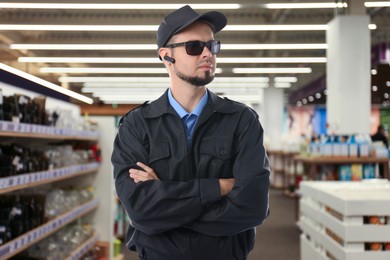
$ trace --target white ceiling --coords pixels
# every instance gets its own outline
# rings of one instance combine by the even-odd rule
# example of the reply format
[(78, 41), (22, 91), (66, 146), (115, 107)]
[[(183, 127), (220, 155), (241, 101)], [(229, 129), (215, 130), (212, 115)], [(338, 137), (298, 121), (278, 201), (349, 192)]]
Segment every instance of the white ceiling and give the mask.
[[(82, 94), (84, 83), (80, 82), (63, 83), (59, 81), (59, 77), (132, 77), (143, 78), (166, 77), (163, 65), (157, 58), (155, 46), (155, 31), (118, 31), (108, 30), (104, 31), (80, 30), (75, 29), (70, 31), (49, 30), (49, 26), (56, 25), (82, 25), (97, 25), (101, 27), (109, 25), (124, 26), (159, 25), (164, 15), (172, 10), (132, 9), (121, 10), (111, 9), (50, 9), (0, 8), (0, 26), (15, 24), (20, 25), (46, 25), (42, 30), (33, 30), (25, 28), (0, 30), (0, 62), (15, 67), (59, 85), (62, 85)], [(285, 90), (286, 95), (302, 87), (325, 74), (326, 62), (288, 62), (288, 58), (297, 57), (327, 57), (325, 48), (315, 49), (293, 50), (286, 49), (228, 50), (229, 44), (307, 44), (311, 43), (326, 44), (325, 31), (306, 31), (302, 30), (292, 31), (249, 31), (245, 29), (238, 31), (224, 30), (215, 36), (222, 42), (222, 51), (218, 56), (222, 61), (217, 65), (222, 71), (216, 77), (268, 77), (271, 87), (275, 76), (297, 76), (297, 82), (293, 83), (291, 88)], [(218, 9), (228, 17), (228, 25), (304, 25), (308, 24), (325, 25), (337, 15), (348, 13), (348, 9), (266, 9), (263, 1), (246, 0), (239, 9), (228, 10)], [(113, 89), (116, 84), (99, 80), (101, 87), (108, 87), (103, 91), (124, 95), (130, 91), (131, 96), (116, 103), (138, 103), (154, 97), (169, 85), (165, 82), (153, 87), (146, 87), (142, 83), (137, 86), (126, 85), (125, 90)], [(390, 8), (367, 8), (367, 13), (371, 18), (371, 23), (376, 25), (377, 29), (371, 31), (372, 45), (388, 41), (390, 37)], [(259, 103), (262, 96), (262, 83), (247, 83), (247, 85), (233, 88), (228, 86), (215, 86), (214, 91), (246, 103)], [(41, 50), (11, 49), (11, 44), (29, 44), (108, 44), (112, 46), (105, 49), (84, 50), (79, 46), (72, 50)], [(272, 68), (274, 67), (311, 68), (312, 72), (307, 74), (286, 73), (282, 74), (267, 73), (263, 74), (232, 74), (233, 68)], [(150, 58), (155, 59), (156, 63), (136, 63), (90, 62), (86, 58)], [(77, 62), (21, 62), (21, 57), (79, 57), (84, 59)], [(40, 72), (43, 67), (51, 69), (55, 67), (76, 68), (101, 68), (101, 73), (66, 73)], [(151, 44), (152, 50), (126, 50), (114, 49), (115, 44)], [(142, 73), (109, 73), (108, 68), (141, 68)], [(268, 57), (282, 58), (282, 64), (264, 60), (255, 63), (249, 59)], [(129, 3), (129, 1), (105, 1), (101, 0), (85, 1), (81, 3), (118, 4)], [(163, 69), (160, 74), (147, 74), (143, 68)], [(222, 59), (239, 57), (241, 60), (224, 63)], [(91, 97), (96, 90), (87, 88), (84, 94)], [(206, 1), (191, 1), (186, 3), (192, 4), (201, 3)], [(75, 1), (62, 1), (59, 3), (71, 3)], [(234, 1), (224, 1), (224, 3), (239, 3)], [(275, 2), (299, 2), (297, 1), (271, 1)], [(325, 3), (332, 3), (332, 1), (315, 1)], [(11, 3), (27, 2), (15, 0)], [(166, 1), (163, 3), (178, 3), (173, 1)], [(196, 10), (201, 13), (209, 10)], [(355, 0), (350, 5), (360, 2)], [(38, 1), (50, 3), (55, 1)], [(95, 97), (96, 102), (102, 101)], [(301, 3), (314, 1), (299, 1)], [(159, 0), (154, 3), (162, 4)]]

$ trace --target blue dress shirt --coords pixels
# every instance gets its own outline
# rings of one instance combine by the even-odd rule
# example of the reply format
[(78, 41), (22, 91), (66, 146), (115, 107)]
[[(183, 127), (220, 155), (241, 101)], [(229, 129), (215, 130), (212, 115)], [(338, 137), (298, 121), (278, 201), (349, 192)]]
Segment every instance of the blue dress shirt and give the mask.
[(176, 101), (172, 95), (170, 88), (168, 91), (168, 97), (170, 105), (171, 105), (178, 114), (180, 117), (183, 123), (186, 130), (186, 135), (187, 147), (190, 147), (194, 128), (199, 117), (208, 100), (208, 94), (207, 90), (193, 111), (189, 113)]

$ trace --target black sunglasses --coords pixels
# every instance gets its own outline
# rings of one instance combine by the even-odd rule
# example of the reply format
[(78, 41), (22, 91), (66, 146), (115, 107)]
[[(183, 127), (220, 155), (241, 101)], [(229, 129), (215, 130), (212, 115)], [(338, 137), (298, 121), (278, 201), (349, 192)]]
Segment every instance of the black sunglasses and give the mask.
[(220, 41), (215, 40), (211, 40), (207, 42), (197, 41), (192, 41), (177, 43), (166, 45), (165, 47), (169, 48), (173, 48), (181, 46), (185, 46), (186, 52), (188, 55), (195, 56), (200, 55), (203, 51), (205, 46), (209, 49), (212, 54), (216, 54), (219, 53), (220, 49)]

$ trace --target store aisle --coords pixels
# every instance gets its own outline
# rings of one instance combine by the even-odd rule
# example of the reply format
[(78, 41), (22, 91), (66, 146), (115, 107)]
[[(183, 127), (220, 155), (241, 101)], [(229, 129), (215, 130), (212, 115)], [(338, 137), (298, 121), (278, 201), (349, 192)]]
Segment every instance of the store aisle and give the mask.
[[(299, 260), (299, 238), (300, 232), (295, 222), (295, 202), (294, 200), (283, 195), (283, 191), (272, 189), (270, 195), (271, 215), (263, 225), (257, 228), (257, 237), (255, 247), (251, 254), (249, 256), (248, 260)], [(124, 248), (125, 260), (138, 260), (136, 253), (130, 252)]]
[(262, 225), (257, 228), (257, 237), (255, 247), (251, 254), (249, 256), (248, 260), (300, 260), (299, 250), (300, 245), (299, 241), (300, 231), (296, 224), (295, 215), (295, 200), (284, 195), (282, 190), (271, 189), (270, 196), (270, 216)]

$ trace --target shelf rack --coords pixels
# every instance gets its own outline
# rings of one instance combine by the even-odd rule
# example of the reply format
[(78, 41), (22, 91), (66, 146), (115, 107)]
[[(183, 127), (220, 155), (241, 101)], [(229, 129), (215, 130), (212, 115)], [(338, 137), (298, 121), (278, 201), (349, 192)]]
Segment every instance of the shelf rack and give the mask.
[(97, 199), (91, 201), (77, 207), (45, 223), (8, 242), (0, 247), (0, 259), (7, 259), (17, 254), (26, 249), (32, 245), (51, 235), (68, 224), (77, 219), (87, 214), (92, 211), (97, 209), (99, 202)]

